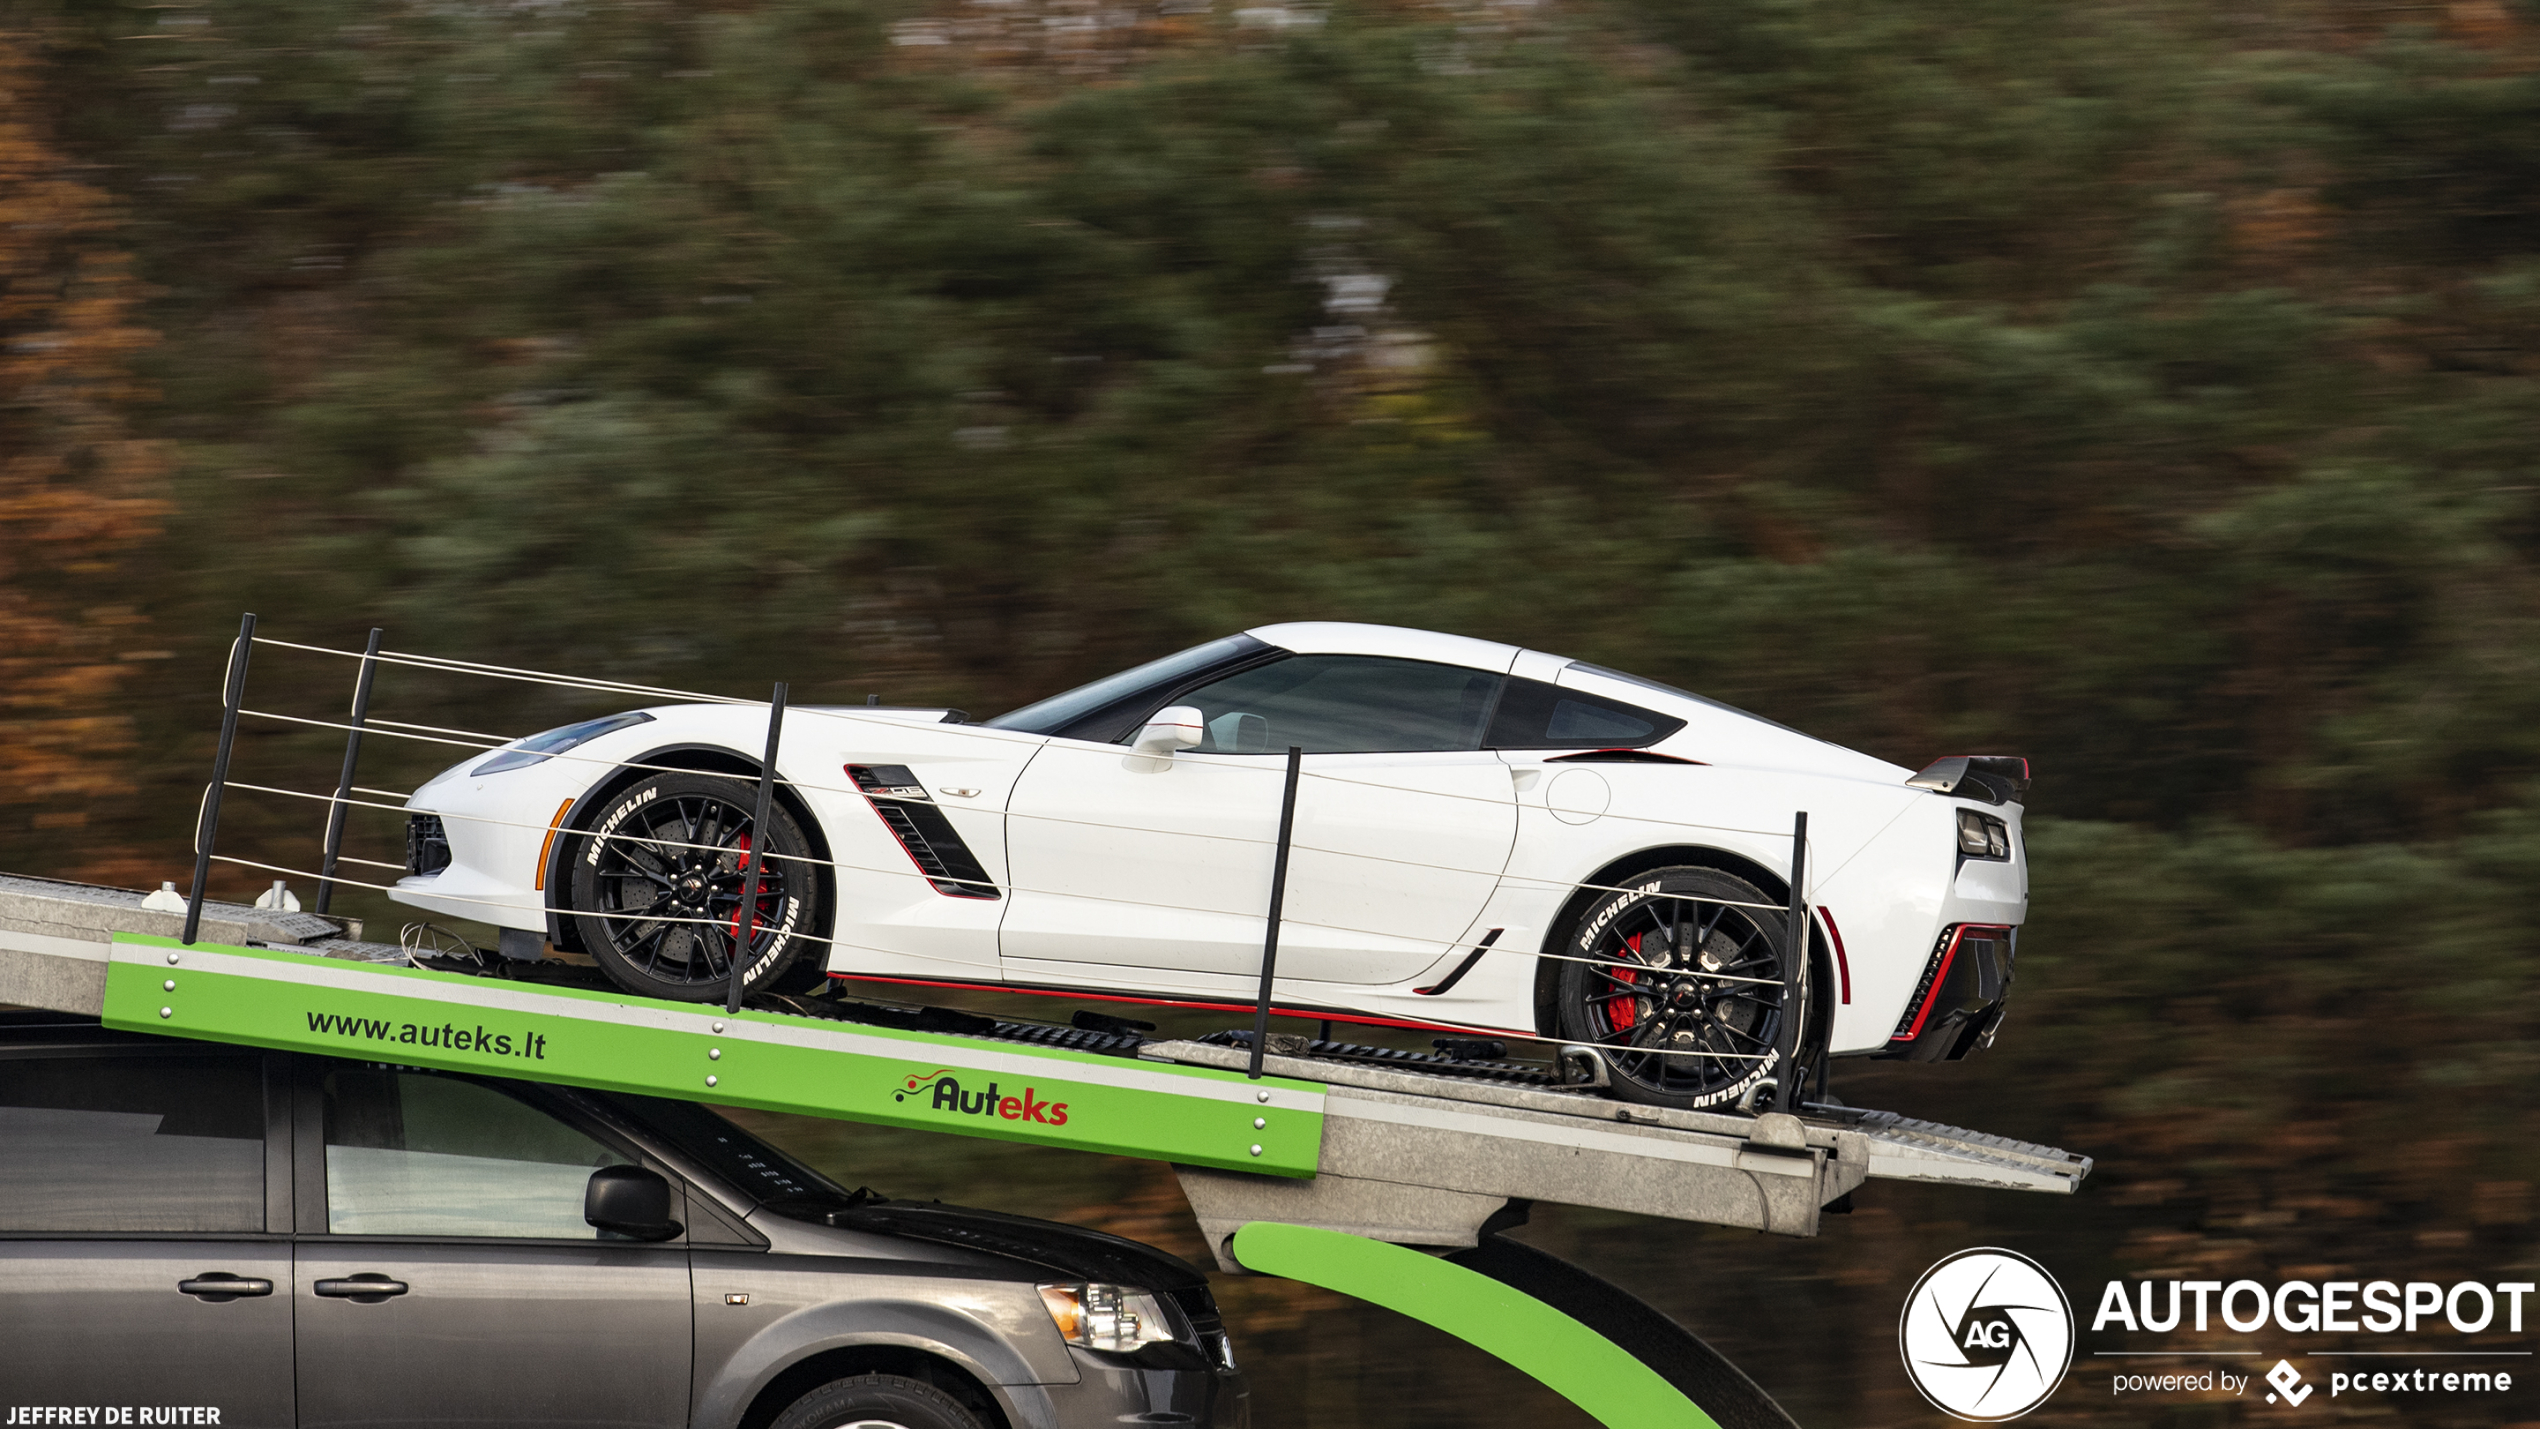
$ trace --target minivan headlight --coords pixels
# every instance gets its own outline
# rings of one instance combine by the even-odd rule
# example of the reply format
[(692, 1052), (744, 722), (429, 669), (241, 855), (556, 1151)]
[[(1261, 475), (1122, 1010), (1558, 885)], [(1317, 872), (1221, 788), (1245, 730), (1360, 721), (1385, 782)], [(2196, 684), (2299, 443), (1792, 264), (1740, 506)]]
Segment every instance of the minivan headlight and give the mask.
[(1038, 1286), (1040, 1297), (1064, 1340), (1081, 1348), (1126, 1353), (1149, 1344), (1171, 1342), (1178, 1338), (1160, 1298), (1138, 1289), (1103, 1283), (1057, 1283)]

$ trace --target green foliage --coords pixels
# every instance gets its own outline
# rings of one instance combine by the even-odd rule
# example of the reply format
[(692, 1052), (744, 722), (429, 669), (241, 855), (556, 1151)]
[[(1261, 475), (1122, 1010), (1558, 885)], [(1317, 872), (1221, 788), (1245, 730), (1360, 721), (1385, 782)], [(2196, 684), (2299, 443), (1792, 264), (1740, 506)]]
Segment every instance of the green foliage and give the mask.
[[(349, 645), (373, 622), (411, 648), (745, 694), (787, 677), (801, 699), (941, 700), (985, 713), (1232, 627), (1314, 616), (1436, 626), (1558, 650), (1679, 683), (1908, 765), (1979, 747), (2036, 758), (2036, 914), (2003, 1050), (2006, 1128), (2188, 1168), (2141, 1213), (2211, 1230), (2289, 1185), (2431, 1202), (2430, 1175), (2528, 1179), (2475, 1105), (2527, 1111), (2533, 949), (2516, 894), (2540, 871), (2540, 430), (2540, 82), (2529, 10), (2450, 7), (2452, 30), (2365, 30), (2345, 12), (2124, 5), (1848, 6), (1817, 0), (1417, 7), (1358, 0), (1276, 33), (1216, 12), (1057, 49), (1029, 4), (1001, 31), (977, 7), (794, 0), (725, 6), (247, 3), (150, 10), (63, 0), (43, 20), (59, 127), (117, 188), (155, 304), (156, 431), (184, 461), (155, 614), (172, 645), (141, 777), (165, 795), (122, 827), (165, 859), (182, 841), (218, 640), (242, 605), (284, 634)], [(401, 695), (459, 727), (520, 731), (593, 709), (532, 689), (454, 694), (404, 682)], [(2476, 1148), (2437, 1174), (2375, 1149), (2429, 1116)], [(2347, 1125), (2343, 1160), (2266, 1138), (2289, 1120)], [(8, 866), (57, 866), (54, 846), (17, 834)], [(324, 739), (264, 749), (332, 771)]]

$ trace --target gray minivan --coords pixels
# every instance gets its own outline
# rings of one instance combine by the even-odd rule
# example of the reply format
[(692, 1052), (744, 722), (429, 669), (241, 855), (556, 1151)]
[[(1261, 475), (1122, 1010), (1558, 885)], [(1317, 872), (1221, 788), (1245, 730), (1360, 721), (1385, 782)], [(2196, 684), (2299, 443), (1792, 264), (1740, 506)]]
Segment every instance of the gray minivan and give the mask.
[(213, 1424), (229, 1429), (367, 1429), (448, 1424), (767, 1429), (1063, 1429), (1101, 1424), (1244, 1426), (1248, 1397), (1204, 1275), (1176, 1257), (1120, 1238), (1065, 1225), (844, 1190), (702, 1106), (677, 1102), (121, 1033), (57, 1013), (0, 1013), (0, 1419), (9, 1424)]

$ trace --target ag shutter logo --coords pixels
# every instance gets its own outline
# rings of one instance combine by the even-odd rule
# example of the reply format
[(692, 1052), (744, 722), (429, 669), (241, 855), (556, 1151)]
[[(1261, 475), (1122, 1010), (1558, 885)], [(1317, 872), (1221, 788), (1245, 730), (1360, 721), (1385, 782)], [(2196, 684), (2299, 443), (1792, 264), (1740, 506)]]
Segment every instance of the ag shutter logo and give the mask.
[(2054, 1392), (2071, 1366), (2075, 1340), (2072, 1310), (2059, 1284), (2040, 1264), (2014, 1251), (1977, 1247), (1951, 1255), (1927, 1270), (1908, 1295), (1899, 1326), (1900, 1351), (1908, 1376), (1928, 1401), (1950, 1416), (1973, 1422), (1997, 1422), (2018, 1418), (2039, 1406)]

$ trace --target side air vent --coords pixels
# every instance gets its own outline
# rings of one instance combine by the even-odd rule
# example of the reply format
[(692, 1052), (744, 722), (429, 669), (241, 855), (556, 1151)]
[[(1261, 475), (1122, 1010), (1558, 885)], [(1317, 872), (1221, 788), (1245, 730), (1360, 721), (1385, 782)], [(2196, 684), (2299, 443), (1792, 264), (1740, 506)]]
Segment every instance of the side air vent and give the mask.
[(978, 861), (908, 766), (848, 764), (845, 770), (930, 884), (942, 895), (995, 900), (1002, 896)]
[(443, 821), (439, 815), (418, 813), (410, 815), (407, 836), (407, 870), (410, 875), (420, 876), (438, 873), (453, 861)]

